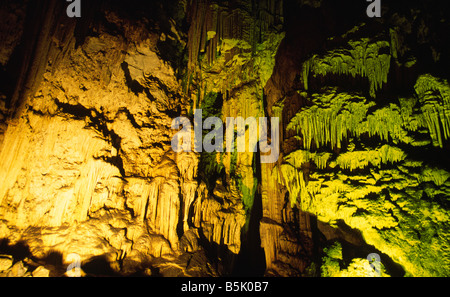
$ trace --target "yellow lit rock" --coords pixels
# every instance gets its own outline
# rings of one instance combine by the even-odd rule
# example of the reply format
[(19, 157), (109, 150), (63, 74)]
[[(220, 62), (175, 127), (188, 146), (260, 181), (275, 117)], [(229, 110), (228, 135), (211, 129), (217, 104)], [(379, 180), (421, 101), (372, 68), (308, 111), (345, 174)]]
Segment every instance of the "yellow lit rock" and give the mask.
[[(226, 276), (230, 275), (273, 276), (373, 276), (373, 266), (366, 254), (375, 253), (382, 255), (381, 276), (450, 276), (450, 160), (448, 156), (450, 127), (447, 43), (446, 20), (426, 5), (401, 11), (387, 2), (384, 17), (372, 22), (360, 22), (360, 18), (343, 18), (340, 8), (350, 14), (355, 8), (332, 4), (333, 1), (152, 1), (91, 4), (80, 19), (65, 17), (64, 5), (51, 0), (37, 6), (28, 1), (3, 0), (0, 13), (0, 276), (164, 276)], [(272, 131), (280, 140), (280, 158), (272, 164), (261, 163), (261, 150), (246, 152), (173, 152), (171, 140), (178, 131), (171, 128), (174, 118), (185, 117), (192, 123), (195, 109), (203, 111), (203, 118), (279, 118), (280, 131)], [(248, 126), (223, 133), (261, 140), (262, 134)]]

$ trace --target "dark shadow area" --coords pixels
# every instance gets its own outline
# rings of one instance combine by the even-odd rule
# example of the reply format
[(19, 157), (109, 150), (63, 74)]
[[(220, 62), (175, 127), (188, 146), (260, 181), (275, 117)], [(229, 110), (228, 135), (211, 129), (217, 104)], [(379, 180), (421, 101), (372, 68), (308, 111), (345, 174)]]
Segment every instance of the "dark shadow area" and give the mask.
[(39, 259), (35, 260), (36, 264), (42, 265), (43, 266), (50, 271), (49, 277), (64, 277), (67, 269), (68, 268), (64, 266), (63, 260), (63, 256), (61, 252), (57, 251), (50, 251), (41, 259)]
[(210, 242), (205, 236), (203, 232), (203, 228), (201, 226), (199, 229), (199, 243), (203, 248), (205, 252), (206, 257), (216, 271), (218, 272), (219, 276), (233, 276), (233, 270), (236, 264), (237, 254), (230, 251), (228, 247), (224, 244), (218, 244), (214, 242)]
[(354, 77), (349, 74), (335, 74), (329, 73), (324, 76), (319, 75), (315, 76), (311, 74), (308, 79), (308, 91), (312, 93), (320, 93), (323, 86), (330, 87), (336, 87), (337, 89), (336, 95), (343, 92), (350, 93), (359, 93), (366, 97), (366, 98), (370, 98), (369, 90), (370, 86), (369, 79), (366, 77), (358, 76)]
[[(430, 144), (423, 146), (412, 147), (405, 144), (399, 143), (398, 146), (400, 148), (408, 155), (408, 159), (418, 161), (426, 162), (427, 165), (432, 168), (432, 167), (441, 168), (450, 171), (450, 154), (448, 153), (450, 148), (450, 139), (443, 140), (443, 148), (437, 147), (432, 144), (431, 137), (427, 134), (416, 132), (409, 132), (409, 134), (414, 136), (417, 140), (429, 140)], [(443, 131), (441, 127), (441, 134)]]
[(31, 272), (39, 266), (43, 266), (50, 271), (49, 277), (63, 277), (66, 270), (65, 266), (63, 264), (63, 257), (61, 253), (57, 251), (50, 251), (46, 253), (44, 257), (38, 258), (32, 255), (28, 245), (23, 241), (13, 244), (12, 245), (8, 239), (0, 239), (0, 254), (9, 255), (13, 257), (14, 263), (21, 261), (23, 261), (29, 272)]
[(151, 271), (151, 275), (149, 276), (149, 274), (145, 272), (145, 269), (143, 268), (138, 269), (131, 273), (129, 273), (122, 275), (111, 275), (115, 277), (119, 276), (137, 278), (144, 277), (162, 277), (164, 276), (160, 273), (160, 269), (157, 267), (153, 267), (149, 265), (145, 267)]
[(121, 274), (119, 274), (111, 268), (110, 262), (107, 259), (105, 255), (101, 255), (99, 256), (95, 256), (90, 259), (85, 263), (81, 265), (81, 269), (86, 273), (86, 276), (106, 277), (121, 276)]
[(21, 261), (31, 256), (31, 254), (30, 250), (28, 246), (25, 242), (21, 241), (17, 243), (13, 244), (12, 245), (8, 239), (0, 239), (0, 254), (4, 254), (13, 256), (15, 262), (16, 261)]
[(387, 255), (378, 250), (373, 246), (366, 243), (360, 231), (349, 227), (344, 221), (340, 220), (337, 223), (337, 229), (327, 224), (317, 220), (317, 226), (320, 233), (316, 239), (316, 245), (319, 245), (322, 249), (332, 243), (338, 241), (342, 245), (343, 266), (347, 267), (354, 258), (359, 258), (366, 259), (369, 254), (374, 253), (380, 255), (381, 261), (385, 268), (387, 273), (393, 277), (402, 277), (406, 274), (404, 268), (399, 264), (394, 261)]
[(257, 152), (253, 154), (253, 167), (255, 168), (254, 173), (257, 176), (258, 184), (257, 190), (254, 197), (253, 207), (250, 211), (249, 217), (248, 230), (241, 230), (241, 249), (237, 257), (235, 266), (232, 273), (233, 276), (241, 276), (250, 277), (263, 276), (265, 272), (266, 268), (265, 255), (264, 250), (261, 246), (260, 229), (260, 222), (262, 218), (262, 198), (260, 188), (261, 190), (261, 170), (259, 146), (257, 146)]
[[(21, 241), (12, 245), (8, 239), (0, 239), (0, 254), (9, 255), (13, 257), (14, 263), (21, 261), (23, 261), (29, 272), (34, 271), (37, 267), (42, 266), (50, 271), (49, 276), (52, 277), (64, 277), (69, 264), (63, 262), (63, 255), (61, 252), (52, 250), (47, 252), (42, 258), (38, 258), (32, 255), (29, 247), (26, 243)], [(100, 255), (87, 260), (81, 264), (81, 268), (86, 275), (86, 277), (112, 277), (125, 276), (113, 270), (105, 255)], [(136, 274), (130, 276), (145, 276), (144, 273), (137, 272)], [(157, 272), (152, 270), (152, 275), (158, 275)]]
[(126, 83), (129, 89), (136, 95), (143, 92), (145, 88), (141, 85), (140, 86), (139, 82), (133, 79), (132, 80), (131, 74), (129, 70), (129, 66), (127, 62), (123, 62), (121, 65), (121, 67), (125, 75), (126, 81)]
[(55, 267), (58, 267), (63, 266), (63, 256), (60, 252), (56, 251), (51, 251), (42, 259), (41, 260), (47, 264), (52, 265)]
[[(74, 105), (67, 103), (62, 102), (55, 98), (55, 102), (59, 109), (59, 111), (67, 115), (72, 116), (76, 119), (82, 120), (88, 117), (90, 121), (85, 128), (91, 128), (101, 133), (107, 141), (108, 140), (119, 152), (121, 148), (121, 144), (122, 138), (113, 130), (109, 130), (107, 123), (110, 122), (106, 117), (103, 112), (103, 110), (99, 111), (93, 109), (89, 109), (78, 103)], [(120, 155), (109, 157), (101, 157), (104, 161), (118, 168), (122, 176), (125, 176), (125, 172), (122, 159)]]
[(369, 254), (374, 253), (380, 255), (381, 261), (385, 268), (388, 274), (393, 277), (403, 277), (405, 274), (403, 267), (399, 264), (395, 262), (387, 255), (381, 252), (374, 247), (370, 245), (359, 246), (355, 246), (347, 242), (341, 242), (343, 259), (345, 265), (348, 266), (354, 258), (361, 258), (366, 259)]
[(179, 239), (181, 239), (184, 233), (184, 215), (185, 203), (181, 193), (178, 193), (179, 200), (180, 202), (180, 206), (178, 212), (178, 223), (177, 221), (176, 231)]

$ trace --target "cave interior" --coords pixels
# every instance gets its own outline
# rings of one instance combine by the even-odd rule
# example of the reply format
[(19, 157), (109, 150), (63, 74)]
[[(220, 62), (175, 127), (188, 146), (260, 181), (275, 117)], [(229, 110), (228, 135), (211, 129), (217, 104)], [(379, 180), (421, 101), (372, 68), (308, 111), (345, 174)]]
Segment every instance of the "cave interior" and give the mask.
[[(342, 276), (450, 276), (450, 17), (444, 0), (416, 1), (380, 1), (380, 17), (368, 17), (366, 0), (151, 0), (81, 0), (80, 17), (68, 17), (68, 2), (60, 0), (2, 0), (0, 7), (0, 276), (117, 276), (219, 277), (224, 276), (337, 277)], [(173, 127), (177, 118), (192, 125), (192, 131)], [(182, 136), (185, 150), (174, 151), (176, 135)], [(240, 126), (225, 125), (228, 118), (247, 120)], [(206, 118), (223, 123), (220, 138), (217, 124), (206, 126)], [(224, 138), (233, 139), (234, 148), (226, 150)], [(272, 159), (268, 158), (263, 142), (271, 145)], [(260, 122), (246, 119), (267, 119), (266, 134)], [(206, 150), (208, 141), (216, 150)], [(203, 123), (196, 121), (201, 110)], [(239, 151), (240, 139), (246, 148)]]

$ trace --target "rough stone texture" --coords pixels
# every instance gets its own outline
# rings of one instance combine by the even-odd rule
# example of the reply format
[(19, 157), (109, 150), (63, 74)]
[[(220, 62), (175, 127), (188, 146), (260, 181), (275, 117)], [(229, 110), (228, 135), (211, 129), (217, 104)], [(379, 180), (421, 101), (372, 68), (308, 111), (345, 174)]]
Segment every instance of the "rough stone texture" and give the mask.
[[(176, 155), (171, 150), (170, 141), (174, 133), (170, 128), (173, 116), (185, 109), (179, 83), (171, 66), (159, 57), (157, 46), (159, 33), (149, 32), (143, 23), (133, 23), (118, 16), (114, 9), (104, 9), (105, 22), (98, 23), (80, 45), (76, 45), (74, 35), (63, 52), (58, 53), (59, 64), (45, 67), (42, 83), (28, 99), (26, 110), (8, 127), (2, 149), (1, 217), (4, 222), (1, 237), (10, 239), (12, 245), (19, 240), (26, 242), (33, 257), (42, 258), (50, 251), (57, 251), (63, 255), (74, 253), (79, 254), (83, 262), (102, 255), (114, 269), (121, 269), (113, 263), (125, 261), (141, 264), (153, 258), (177, 257), (179, 238), (177, 229), (183, 222), (182, 207), (186, 207), (184, 228), (188, 231), (187, 216), (195, 198), (197, 157), (193, 154)], [(110, 26), (115, 26), (119, 34), (110, 32)], [(59, 43), (59, 36), (53, 36), (53, 41)], [(48, 60), (54, 59), (50, 51)]]
[(0, 255), (0, 271), (3, 271), (1, 272), (8, 270), (13, 264), (13, 260), (11, 256), (5, 255)]
[[(88, 2), (82, 19), (67, 19), (64, 2), (51, 0), (40, 6), (32, 1), (6, 1), (0, 6), (0, 254), (1, 276), (67, 276), (66, 269), (72, 263), (69, 254), (77, 253), (84, 276), (205, 276), (234, 275), (306, 276), (353, 276), (366, 274), (371, 267), (366, 255), (375, 252), (382, 255), (383, 275), (449, 276), (449, 228), (448, 224), (450, 109), (448, 14), (438, 9), (440, 2), (385, 4), (383, 18), (370, 20), (364, 14), (367, 2), (350, 0), (342, 4), (332, 1), (213, 1), (209, 0), (173, 1)], [(204, 118), (214, 116), (224, 121), (229, 117), (280, 117), (280, 157), (275, 164), (260, 164), (261, 152), (173, 152), (170, 142), (177, 131), (171, 128), (173, 119), (182, 115), (193, 121), (194, 109), (202, 109)], [(246, 128), (229, 134), (251, 136), (257, 132)]]
[[(347, 242), (341, 249), (354, 254), (348, 243), (362, 247), (354, 262), (348, 257), (328, 255), (322, 259), (321, 276), (361, 275), (367, 272), (366, 256), (372, 251), (387, 254), (391, 259), (381, 259), (386, 263), (387, 274), (423, 276), (448, 275), (448, 265), (435, 264), (448, 259), (448, 203), (447, 185), (448, 173), (448, 161), (445, 148), (447, 125), (445, 115), (449, 73), (437, 66), (423, 66), (438, 56), (421, 54), (413, 50), (418, 45), (406, 36), (427, 35), (419, 41), (425, 47), (435, 47), (428, 34), (422, 28), (424, 19), (419, 20), (433, 9), (417, 4), (422, 11), (416, 22), (422, 24), (414, 29), (405, 19), (415, 10), (395, 11), (388, 9), (380, 22), (366, 22), (346, 27), (342, 24), (334, 28), (342, 33), (329, 35), (332, 29), (323, 30), (319, 28), (315, 39), (324, 41), (323, 51), (311, 51), (305, 55), (289, 56), (297, 49), (309, 50), (304, 46), (299, 46), (293, 41), (278, 51), (284, 53), (266, 87), (273, 113), (277, 112), (277, 103), (282, 102), (285, 127), (282, 164), (272, 170), (275, 177), (287, 190), (291, 206), (313, 214), (320, 221), (330, 224), (342, 232), (339, 236), (318, 225), (329, 246), (323, 250), (329, 253), (333, 242), (337, 240)], [(297, 74), (299, 81), (281, 81), (285, 72)], [(352, 240), (353, 230), (358, 230), (367, 247)], [(448, 16), (441, 15), (441, 25), (448, 28)], [(434, 75), (419, 75), (420, 71), (434, 71)], [(322, 14), (322, 9), (310, 11), (314, 14)], [(441, 203), (432, 204), (438, 196)], [(298, 94), (289, 95), (294, 89)], [(372, 55), (378, 46), (378, 54)], [(426, 26), (437, 26), (432, 22)], [(406, 71), (416, 75), (406, 75)]]
[(33, 278), (34, 277), (38, 277), (42, 278), (45, 277), (49, 277), (50, 273), (50, 271), (44, 267), (43, 266), (39, 266), (39, 267), (35, 269), (32, 273)]

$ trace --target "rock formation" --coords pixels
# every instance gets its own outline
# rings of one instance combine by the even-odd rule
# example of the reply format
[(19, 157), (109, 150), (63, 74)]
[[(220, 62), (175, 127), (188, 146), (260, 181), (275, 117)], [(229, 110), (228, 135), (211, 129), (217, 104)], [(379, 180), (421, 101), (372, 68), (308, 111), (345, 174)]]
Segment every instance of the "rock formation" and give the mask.
[[(232, 1), (197, 0), (171, 1), (83, 1), (82, 18), (68, 18), (65, 1), (5, 1), (0, 7), (0, 276), (67, 276), (73, 253), (79, 256), (82, 276), (219, 276), (230, 275), (287, 276), (361, 276), (373, 273), (369, 253), (381, 255), (381, 276), (450, 276), (450, 228), (449, 224), (450, 162), (448, 155), (450, 132), (449, 17), (441, 0), (423, 2), (411, 1), (383, 2), (383, 17), (370, 19), (365, 14), (367, 3), (359, 0), (331, 1), (236, 0)], [(193, 122), (196, 109), (202, 109), (203, 119), (216, 116), (225, 123), (227, 118), (280, 118), (280, 156), (275, 163), (260, 162), (263, 151), (174, 152), (171, 141), (178, 131), (172, 128), (173, 119), (183, 116)], [(253, 130), (246, 127), (225, 132), (236, 140), (240, 134), (250, 140)]]

